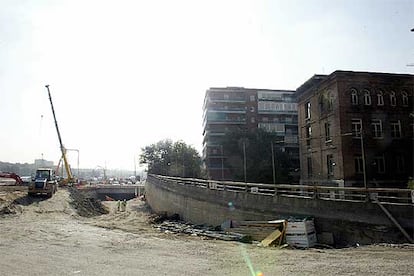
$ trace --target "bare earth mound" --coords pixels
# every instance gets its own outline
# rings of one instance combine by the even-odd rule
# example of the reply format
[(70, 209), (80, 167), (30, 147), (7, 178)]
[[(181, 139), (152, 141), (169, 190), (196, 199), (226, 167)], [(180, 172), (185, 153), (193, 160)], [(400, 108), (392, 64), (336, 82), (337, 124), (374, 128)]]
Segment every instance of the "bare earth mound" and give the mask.
[(72, 200), (70, 203), (71, 205), (76, 211), (80, 216), (87, 217), (91, 217), (98, 216), (104, 214), (108, 214), (109, 212), (101, 202), (101, 201), (93, 198), (89, 198), (87, 197), (76, 189), (74, 188), (69, 188), (70, 196)]

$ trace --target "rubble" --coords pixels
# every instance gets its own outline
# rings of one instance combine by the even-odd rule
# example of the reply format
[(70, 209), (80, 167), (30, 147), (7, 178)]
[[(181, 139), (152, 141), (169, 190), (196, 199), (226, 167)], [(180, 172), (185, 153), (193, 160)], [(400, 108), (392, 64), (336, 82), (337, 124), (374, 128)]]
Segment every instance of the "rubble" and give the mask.
[(94, 198), (85, 197), (85, 196), (75, 188), (71, 187), (69, 188), (68, 188), (72, 200), (70, 203), (71, 205), (76, 211), (80, 216), (87, 217), (91, 217), (98, 216), (104, 214), (108, 214), (109, 212), (105, 206), (101, 203), (101, 201)]
[(181, 221), (173, 221), (165, 220), (159, 224), (155, 224), (153, 227), (165, 233), (180, 233), (189, 235), (194, 236), (202, 236), (214, 239), (224, 240), (227, 241), (231, 241), (250, 242), (250, 239), (246, 235), (230, 232), (222, 231), (217, 228), (213, 228), (203, 225), (194, 225), (190, 223), (186, 223)]

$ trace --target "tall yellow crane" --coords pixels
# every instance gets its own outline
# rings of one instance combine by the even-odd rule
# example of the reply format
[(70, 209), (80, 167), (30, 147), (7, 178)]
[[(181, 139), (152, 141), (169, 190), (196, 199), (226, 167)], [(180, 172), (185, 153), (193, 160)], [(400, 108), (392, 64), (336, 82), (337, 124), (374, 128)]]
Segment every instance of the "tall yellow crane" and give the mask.
[(75, 180), (72, 174), (69, 164), (67, 160), (66, 153), (66, 149), (63, 145), (59, 129), (52, 100), (50, 91), (49, 89), (49, 85), (45, 85), (45, 86), (47, 89), (50, 102), (53, 115), (56, 129), (57, 132), (60, 145), (61, 152), (62, 154), (62, 158), (64, 162), (65, 169), (67, 174), (67, 182), (69, 183), (73, 183), (76, 181)]

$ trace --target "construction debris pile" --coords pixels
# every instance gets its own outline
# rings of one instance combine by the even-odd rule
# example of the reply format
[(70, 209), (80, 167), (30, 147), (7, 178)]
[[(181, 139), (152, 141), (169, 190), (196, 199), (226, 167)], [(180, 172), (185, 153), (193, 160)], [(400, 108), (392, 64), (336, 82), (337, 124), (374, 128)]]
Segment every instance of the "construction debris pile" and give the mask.
[(104, 214), (108, 214), (109, 212), (105, 206), (101, 203), (101, 201), (94, 198), (91, 198), (87, 197), (76, 189), (76, 188), (71, 187), (67, 190), (69, 190), (72, 201), (70, 203), (71, 205), (76, 211), (79, 215), (85, 217), (89, 217), (98, 216)]
[(307, 248), (315, 246), (316, 242), (316, 237), (313, 219), (297, 219), (265, 221), (225, 221), (221, 226), (215, 227), (209, 227), (205, 225), (196, 225), (184, 222), (180, 220), (178, 215), (168, 216), (164, 214), (150, 216), (150, 222), (154, 224), (154, 228), (165, 233), (180, 233), (195, 236), (201, 236), (228, 241), (237, 241), (250, 243), (252, 242), (256, 243), (260, 246), (266, 247), (270, 246), (283, 247), (289, 246), (299, 248)]
[(196, 225), (181, 221), (179, 215), (168, 216), (166, 213), (149, 216), (149, 222), (154, 224), (154, 228), (165, 233), (180, 233), (195, 236), (199, 236), (228, 241), (237, 241), (250, 243), (255, 242), (262, 247), (273, 246), (284, 247), (288, 245), (294, 247), (300, 247), (305, 248), (314, 246), (317, 241), (313, 240), (309, 242), (308, 233), (314, 233), (313, 219), (290, 220), (256, 221), (238, 221), (230, 220), (223, 222), (219, 227), (209, 227), (205, 225)]
[(165, 221), (160, 224), (153, 226), (160, 231), (162, 231), (165, 233), (180, 233), (187, 234), (193, 236), (202, 236), (217, 239), (229, 241), (245, 241), (246, 235), (242, 234), (234, 233), (227, 232), (208, 227), (204, 225), (195, 225), (188, 223), (177, 221)]

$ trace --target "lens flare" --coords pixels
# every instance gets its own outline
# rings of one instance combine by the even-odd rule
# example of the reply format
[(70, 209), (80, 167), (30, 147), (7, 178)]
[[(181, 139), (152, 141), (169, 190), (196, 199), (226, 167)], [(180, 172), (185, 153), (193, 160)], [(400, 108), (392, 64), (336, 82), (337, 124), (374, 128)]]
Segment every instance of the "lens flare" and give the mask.
[(240, 246), (242, 247), (241, 251), (243, 258), (247, 265), (252, 276), (264, 276), (264, 274), (260, 271), (255, 271), (251, 261), (247, 253), (244, 245)]
[(228, 206), (230, 211), (234, 211), (235, 209), (234, 204), (232, 202), (228, 202)]

